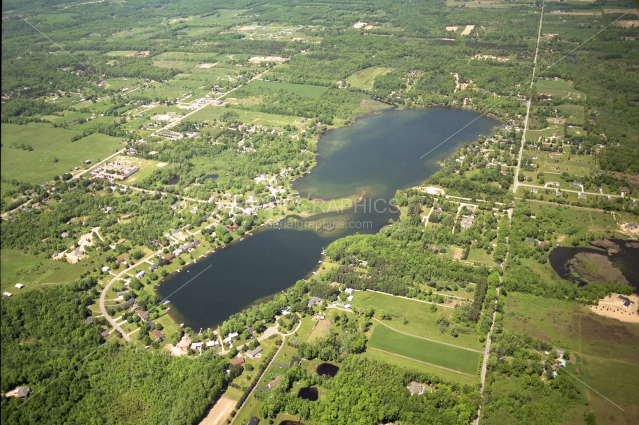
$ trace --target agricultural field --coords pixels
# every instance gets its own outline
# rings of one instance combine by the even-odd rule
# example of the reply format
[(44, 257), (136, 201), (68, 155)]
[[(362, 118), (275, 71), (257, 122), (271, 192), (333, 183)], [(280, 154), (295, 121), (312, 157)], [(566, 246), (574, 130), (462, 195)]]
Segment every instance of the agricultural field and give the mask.
[(475, 375), (478, 371), (480, 354), (478, 353), (434, 342), (425, 340), (402, 334), (382, 325), (377, 325), (368, 344), (370, 347), (414, 359), (460, 372), (469, 375)]
[(559, 98), (578, 99), (585, 100), (585, 94), (574, 88), (574, 82), (560, 79), (558, 80), (546, 80), (541, 77), (535, 82), (534, 86), (539, 94), (549, 94), (553, 96), (553, 98)]
[(347, 81), (351, 86), (366, 90), (372, 88), (373, 85), (376, 78), (382, 75), (384, 75), (392, 71), (395, 68), (374, 67), (370, 67), (356, 72), (347, 79)]
[[(2, 176), (9, 179), (15, 178), (21, 181), (37, 184), (41, 184), (59, 175), (72, 171), (74, 167), (82, 167), (85, 160), (91, 160), (93, 164), (109, 156), (122, 147), (122, 139), (96, 133), (90, 135), (75, 142), (71, 142), (71, 138), (81, 132), (53, 128), (41, 125), (27, 125), (1, 124), (2, 142)], [(33, 146), (32, 151), (22, 149), (18, 146), (22, 144)], [(15, 144), (19, 148), (12, 148)]]
[(327, 89), (327, 87), (307, 85), (305, 84), (294, 84), (259, 80), (255, 80), (246, 86), (249, 88), (264, 88), (272, 90), (282, 90), (291, 92), (299, 95), (315, 97), (324, 93)]

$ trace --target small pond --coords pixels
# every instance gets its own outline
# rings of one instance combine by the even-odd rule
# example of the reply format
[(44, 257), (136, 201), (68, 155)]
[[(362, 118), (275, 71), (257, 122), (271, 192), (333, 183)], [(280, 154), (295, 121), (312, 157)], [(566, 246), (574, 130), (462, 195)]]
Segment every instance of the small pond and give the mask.
[(305, 425), (301, 422), (289, 420), (284, 420), (279, 423), (279, 425)]
[(311, 387), (307, 388), (301, 388), (298, 393), (298, 398), (305, 399), (305, 400), (314, 401), (318, 400), (319, 392), (318, 394), (318, 389), (315, 387)]
[(339, 367), (335, 365), (328, 363), (323, 363), (319, 365), (318, 365), (316, 369), (316, 371), (320, 376), (327, 375), (333, 377), (338, 373), (339, 369)]
[(181, 177), (178, 176), (174, 177), (168, 181), (167, 185), (175, 186), (180, 180), (180, 178)]
[(219, 176), (219, 174), (208, 174), (208, 175), (204, 177), (203, 181), (206, 181), (208, 179), (217, 179)]

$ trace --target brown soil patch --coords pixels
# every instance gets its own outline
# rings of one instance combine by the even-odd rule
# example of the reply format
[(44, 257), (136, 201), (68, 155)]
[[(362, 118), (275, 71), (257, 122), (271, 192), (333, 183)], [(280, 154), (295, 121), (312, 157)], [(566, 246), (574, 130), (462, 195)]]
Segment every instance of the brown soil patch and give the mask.
[(456, 32), (458, 28), (457, 26), (447, 26), (446, 29), (447, 31), (451, 31)]
[(631, 28), (629, 27), (639, 26), (639, 20), (620, 20), (616, 22), (616, 24), (625, 28)]
[(639, 323), (639, 314), (637, 311), (639, 304), (639, 296), (635, 294), (627, 296), (625, 296), (636, 303), (632, 304), (628, 307), (623, 307), (623, 301), (619, 298), (618, 294), (613, 294), (600, 300), (598, 306), (590, 306), (589, 309), (594, 313), (599, 315), (616, 319), (621, 321), (633, 323)]
[(257, 27), (255, 26), (244, 26), (238, 29), (240, 31), (248, 31), (257, 29)]
[(462, 35), (469, 35), (473, 29), (474, 29), (475, 25), (467, 25), (466, 27), (461, 34)]
[(231, 412), (238, 402), (230, 399), (226, 397), (221, 397), (208, 413), (206, 417), (200, 422), (200, 425), (221, 425), (225, 423)]
[(629, 284), (621, 271), (615, 267), (606, 255), (591, 253), (579, 253), (571, 260), (567, 264), (569, 268), (583, 278), (589, 281), (594, 281), (602, 283), (613, 282), (621, 284)]

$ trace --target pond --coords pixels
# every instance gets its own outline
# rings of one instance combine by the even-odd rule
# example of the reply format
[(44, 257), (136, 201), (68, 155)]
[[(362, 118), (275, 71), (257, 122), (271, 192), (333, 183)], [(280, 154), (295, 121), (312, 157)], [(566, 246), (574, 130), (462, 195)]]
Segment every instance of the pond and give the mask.
[(280, 422), (279, 425), (304, 425), (302, 422), (289, 420), (284, 420)]
[(592, 241), (594, 248), (578, 247), (557, 247), (552, 250), (548, 257), (551, 266), (562, 279), (569, 280), (584, 286), (589, 282), (598, 283), (605, 283), (610, 280), (629, 284), (634, 287), (635, 291), (639, 290), (639, 247), (639, 243), (635, 241), (615, 240), (605, 240)]
[(174, 177), (168, 181), (167, 185), (174, 186), (180, 181), (180, 177), (179, 176), (175, 176), (177, 177)]
[(206, 181), (208, 179), (217, 179), (219, 176), (219, 174), (209, 174), (204, 177), (203, 181)]
[(317, 366), (316, 371), (320, 376), (329, 375), (327, 376), (333, 377), (338, 373), (339, 369), (339, 367), (333, 364), (329, 363), (321, 363), (321, 364)]
[(319, 396), (318, 388), (314, 387), (311, 387), (307, 388), (301, 388), (298, 393), (298, 398), (299, 398), (311, 401), (317, 401)]
[[(157, 294), (161, 299), (170, 296), (172, 307), (169, 313), (175, 321), (195, 329), (213, 327), (245, 308), (249, 308), (291, 286), (298, 280), (306, 278), (317, 268), (323, 249), (336, 239), (357, 233), (364, 234), (375, 234), (392, 219), (397, 220), (398, 212), (389, 204), (397, 190), (418, 185), (439, 169), (438, 163), (451, 155), (460, 144), (475, 141), (480, 134), (487, 134), (501, 122), (472, 111), (443, 108), (388, 110), (380, 114), (357, 119), (353, 125), (332, 130), (322, 135), (318, 143), (318, 162), (311, 172), (293, 183), (293, 188), (299, 191), (301, 196), (327, 200), (363, 193), (364, 197), (355, 207), (339, 212), (327, 212), (308, 219), (290, 217), (276, 224), (262, 227), (241, 242), (237, 241), (188, 267), (188, 273), (176, 273), (158, 287)], [(442, 143), (461, 128), (459, 134)]]

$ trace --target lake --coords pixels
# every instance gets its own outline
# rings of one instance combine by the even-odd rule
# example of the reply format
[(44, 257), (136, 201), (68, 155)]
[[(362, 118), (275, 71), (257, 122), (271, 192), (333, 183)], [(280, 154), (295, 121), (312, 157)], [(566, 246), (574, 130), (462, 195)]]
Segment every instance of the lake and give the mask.
[[(392, 219), (397, 219), (397, 212), (389, 204), (396, 191), (420, 184), (439, 168), (438, 162), (451, 155), (460, 144), (475, 141), (480, 134), (487, 134), (501, 122), (471, 110), (443, 108), (388, 110), (380, 114), (356, 119), (353, 125), (332, 130), (322, 135), (318, 143), (318, 163), (309, 174), (293, 183), (293, 188), (299, 191), (301, 196), (328, 200), (366, 191), (364, 197), (355, 207), (345, 211), (320, 214), (308, 219), (290, 217), (273, 228), (262, 227), (250, 236), (214, 253), (172, 276), (158, 287), (157, 293), (162, 299), (168, 297), (171, 302), (170, 316), (178, 323), (184, 323), (194, 329), (214, 327), (243, 309), (254, 305), (295, 284), (297, 280), (306, 278), (317, 268), (322, 249), (336, 239), (357, 233), (364, 234), (376, 233)], [(473, 120), (475, 121), (432, 153), (421, 159), (422, 156)]]

